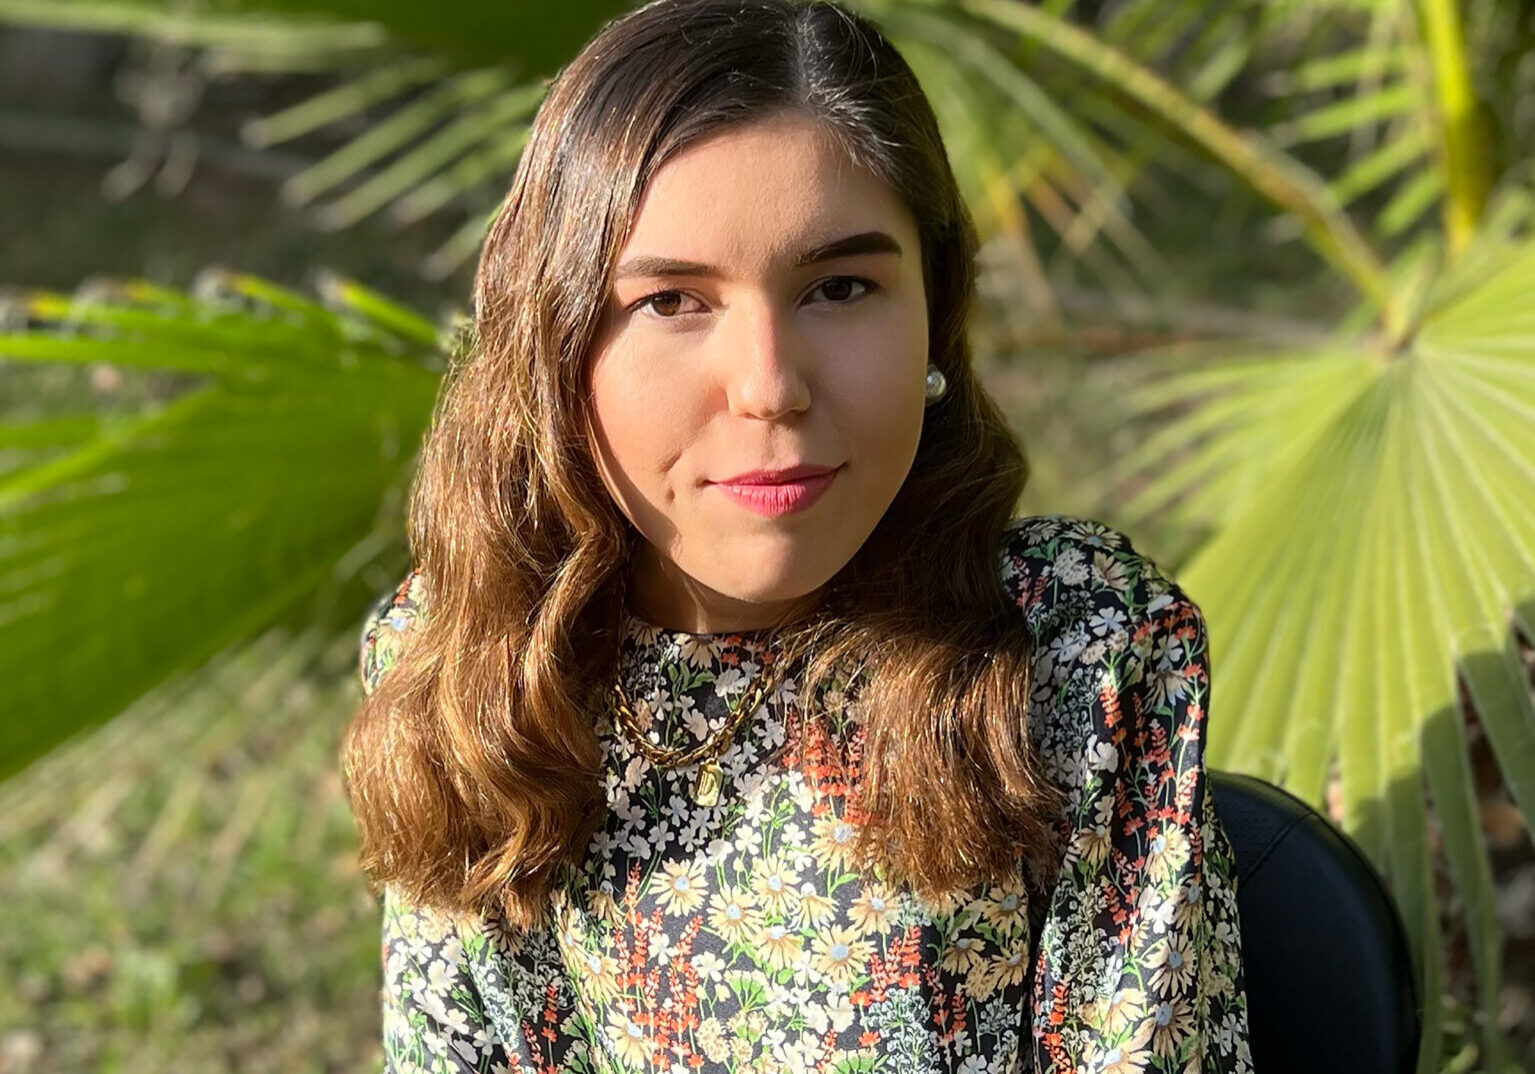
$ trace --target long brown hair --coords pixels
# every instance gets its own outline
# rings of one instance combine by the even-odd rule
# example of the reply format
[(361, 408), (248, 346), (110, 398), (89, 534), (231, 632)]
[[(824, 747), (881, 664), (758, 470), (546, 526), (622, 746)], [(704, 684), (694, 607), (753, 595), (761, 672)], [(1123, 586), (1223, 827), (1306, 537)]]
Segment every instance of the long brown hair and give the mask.
[(865, 730), (857, 801), (861, 851), (924, 894), (939, 895), (1006, 875), (1023, 858), (1032, 877), (1047, 874), (1058, 796), (1034, 768), (1026, 725), (1032, 651), (1023, 613), (1006, 598), (997, 572), (1001, 537), (1027, 476), (1022, 452), (972, 372), (965, 327), (974, 289), (975, 231), (955, 185), (931, 107), (901, 56), (870, 23), (833, 4), (769, 0), (659, 0), (607, 24), (554, 81), (538, 113), (509, 193), (484, 242), (474, 287), (475, 321), (470, 344), (449, 371), (413, 490), (410, 532), (414, 560), (429, 593), (429, 611), (394, 668), (353, 717), (343, 758), (367, 871), (420, 901), (463, 911), (501, 910), (523, 924), (536, 918), (562, 865), (578, 861), (603, 812), (594, 708), (613, 671), (622, 619), (621, 582), (638, 537), (602, 485), (587, 434), (587, 360), (618, 256), (651, 175), (682, 147), (717, 130), (790, 108), (822, 122), (853, 158), (903, 198), (919, 226), (929, 313), (930, 359), (948, 378), (948, 394), (927, 413), (912, 471), (868, 541), (832, 581), (817, 614), (832, 636), (807, 672), (808, 688), (856, 661)]

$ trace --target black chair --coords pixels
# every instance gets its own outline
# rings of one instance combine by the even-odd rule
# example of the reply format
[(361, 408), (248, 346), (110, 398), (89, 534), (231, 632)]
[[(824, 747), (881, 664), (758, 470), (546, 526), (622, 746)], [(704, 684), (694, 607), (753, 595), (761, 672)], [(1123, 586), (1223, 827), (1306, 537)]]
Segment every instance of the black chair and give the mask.
[(1238, 876), (1238, 902), (1249, 1011), (1250, 1044), (1256, 1074), (1408, 1074), (1415, 1070), (1421, 1032), (1421, 1010), (1417, 978), (1398, 911), (1378, 874), (1354, 842), (1299, 798), (1256, 777), (1211, 770), (1209, 779), (1220, 818), (1233, 847)]

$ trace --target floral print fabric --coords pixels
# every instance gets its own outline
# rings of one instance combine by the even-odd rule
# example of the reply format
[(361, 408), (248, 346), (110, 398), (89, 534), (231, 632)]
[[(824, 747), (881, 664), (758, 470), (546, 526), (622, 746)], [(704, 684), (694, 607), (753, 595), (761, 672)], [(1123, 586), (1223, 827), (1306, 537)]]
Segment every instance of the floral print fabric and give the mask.
[[(782, 681), (721, 756), (725, 787), (716, 806), (695, 805), (688, 795), (693, 769), (657, 770), (600, 716), (608, 815), (577, 870), (555, 892), (546, 925), (522, 930), (498, 918), (461, 921), (384, 891), (384, 1045), (388, 1072), (829, 1071), (1155, 1074), (1251, 1071), (1231, 850), (1209, 797), (1202, 753), (1209, 684), (1205, 629), (1198, 609), (1120, 534), (1093, 522), (1055, 516), (1014, 521), (1005, 534), (999, 575), (1037, 638), (1028, 728), (1046, 773), (1069, 797), (1059, 824), (1063, 866), (1036, 933), (1022, 876), (935, 905), (854, 866), (846, 808), (856, 779), (861, 717), (830, 696), (831, 722), (801, 720), (795, 682)], [(621, 675), (653, 742), (672, 747), (704, 740), (774, 655), (768, 634), (690, 635), (632, 621), (622, 650)], [(362, 643), (362, 675), (370, 690), (393, 662), (426, 598), (414, 575), (369, 624)]]

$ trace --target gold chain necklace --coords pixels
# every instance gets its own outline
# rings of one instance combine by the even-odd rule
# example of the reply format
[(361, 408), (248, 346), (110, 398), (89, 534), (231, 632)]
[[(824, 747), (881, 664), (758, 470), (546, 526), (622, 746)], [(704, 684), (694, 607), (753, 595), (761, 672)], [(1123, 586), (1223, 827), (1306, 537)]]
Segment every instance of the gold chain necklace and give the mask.
[[(757, 710), (777, 683), (777, 675), (764, 670), (750, 687), (740, 695), (738, 702), (728, 713), (720, 728), (699, 745), (687, 748), (662, 748), (651, 742), (640, 727), (619, 676), (615, 677), (612, 698), (612, 709), (632, 745), (654, 765), (661, 768), (673, 768), (698, 763), (699, 768), (693, 782), (692, 797), (697, 805), (710, 806), (717, 804), (723, 781), (723, 770), (718, 761), (744, 719)], [(774, 660), (773, 670), (788, 663), (784, 656)]]
[(615, 675), (610, 707), (632, 746), (658, 768), (673, 768), (698, 763), (699, 767), (693, 781), (692, 798), (697, 805), (710, 806), (717, 804), (723, 781), (723, 771), (718, 760), (745, 719), (758, 709), (778, 682), (779, 669), (789, 667), (801, 646), (793, 645), (773, 660), (771, 667), (760, 672), (753, 684), (739, 696), (737, 704), (729, 710), (721, 727), (702, 743), (689, 748), (664, 748), (651, 743), (641, 727), (622, 684), (622, 673)]

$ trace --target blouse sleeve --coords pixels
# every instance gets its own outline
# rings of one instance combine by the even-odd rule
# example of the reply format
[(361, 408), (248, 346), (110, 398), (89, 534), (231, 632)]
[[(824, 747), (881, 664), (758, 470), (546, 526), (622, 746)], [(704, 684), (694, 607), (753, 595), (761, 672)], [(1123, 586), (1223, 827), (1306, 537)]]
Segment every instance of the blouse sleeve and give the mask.
[(411, 904), (394, 886), (385, 885), (382, 955), (384, 964), (383, 1015), (384, 1074), (507, 1074), (590, 1069), (592, 1029), (577, 1007), (575, 994), (567, 979), (553, 929), (545, 924), (524, 929), (510, 928), (502, 917), (453, 917), (436, 910)]
[(379, 601), (365, 619), (359, 647), (359, 671), (365, 693), (370, 693), (397, 659), (410, 628), (424, 612), (424, 586), (419, 572), (412, 571), (393, 592)]
[[(383, 964), (382, 1025), (385, 1074), (503, 1074), (560, 1069), (573, 1045), (584, 1036), (551, 928), (544, 926), (514, 930), (501, 918), (460, 918), (410, 902), (394, 884), (384, 885), (381, 955)], [(365, 691), (371, 693), (398, 658), (410, 630), (426, 612), (426, 597), (420, 575), (414, 572), (368, 616), (361, 638), (359, 665)]]
[(382, 953), (384, 969), (383, 1013), (384, 1074), (484, 1074), (510, 1070), (505, 1050), (492, 1024), (471, 971), (470, 953), (456, 924), (441, 914), (407, 904), (394, 887), (385, 885)]
[(1094, 523), (1052, 519), (1013, 534), (1007, 550), (1016, 594), (1038, 628), (1030, 723), (1046, 771), (1069, 797), (1060, 828), (1064, 855), (1035, 956), (1031, 1013), (1035, 1058), (1039, 1074), (1098, 1071), (1162, 1074), (1252, 1072), (1232, 851), (1209, 794), (1204, 750), (1210, 683), (1205, 623), (1197, 606), (1117, 533)]

